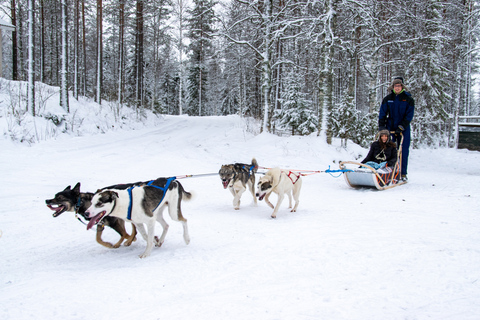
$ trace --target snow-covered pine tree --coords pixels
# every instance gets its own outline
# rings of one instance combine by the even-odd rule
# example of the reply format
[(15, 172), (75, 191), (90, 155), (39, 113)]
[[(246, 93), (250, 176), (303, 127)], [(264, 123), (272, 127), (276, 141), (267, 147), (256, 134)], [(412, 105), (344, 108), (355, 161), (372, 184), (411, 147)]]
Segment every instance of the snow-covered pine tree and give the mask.
[(356, 130), (357, 120), (359, 115), (354, 103), (351, 98), (347, 93), (344, 93), (342, 100), (338, 105), (333, 108), (329, 119), (332, 130), (333, 135), (342, 139), (342, 146), (347, 146), (347, 140), (352, 138), (355, 134)]
[(301, 75), (296, 68), (291, 68), (284, 78), (284, 89), (281, 96), (282, 109), (275, 111), (275, 116), (279, 121), (280, 126), (290, 127), (292, 135), (298, 134), (305, 135), (312, 133), (317, 129), (318, 123), (318, 118), (315, 113), (312, 100), (308, 99), (307, 94), (302, 91)]
[(211, 57), (213, 53), (212, 46), (212, 38), (214, 30), (213, 26), (215, 17), (213, 8), (217, 2), (210, 0), (194, 0), (194, 8), (189, 12), (191, 16), (188, 21), (190, 29), (188, 35), (191, 41), (189, 47), (190, 51), (189, 74), (189, 91), (190, 103), (189, 114), (202, 115), (207, 114), (204, 109), (206, 95), (207, 83), (209, 79), (208, 61)]

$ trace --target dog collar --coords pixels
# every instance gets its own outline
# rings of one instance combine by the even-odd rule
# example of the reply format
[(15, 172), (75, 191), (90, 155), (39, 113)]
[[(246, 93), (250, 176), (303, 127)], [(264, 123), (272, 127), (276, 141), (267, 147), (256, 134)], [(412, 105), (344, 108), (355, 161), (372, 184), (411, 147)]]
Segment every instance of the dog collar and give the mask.
[(82, 200), (80, 196), (79, 196), (76, 204), (75, 205), (74, 210), (75, 208), (75, 213), (77, 214), (82, 202)]

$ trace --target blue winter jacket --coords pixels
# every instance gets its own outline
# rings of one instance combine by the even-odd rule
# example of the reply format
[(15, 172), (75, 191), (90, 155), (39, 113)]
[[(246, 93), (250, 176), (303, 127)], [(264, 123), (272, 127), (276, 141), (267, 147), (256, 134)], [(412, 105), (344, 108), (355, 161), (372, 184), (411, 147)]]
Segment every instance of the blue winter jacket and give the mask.
[(409, 125), (413, 118), (414, 114), (414, 100), (409, 92), (403, 91), (397, 96), (393, 91), (383, 99), (380, 110), (379, 117), (379, 130), (385, 128), (391, 131), (395, 131), (399, 125), (403, 126), (405, 131), (409, 131), (410, 128)]

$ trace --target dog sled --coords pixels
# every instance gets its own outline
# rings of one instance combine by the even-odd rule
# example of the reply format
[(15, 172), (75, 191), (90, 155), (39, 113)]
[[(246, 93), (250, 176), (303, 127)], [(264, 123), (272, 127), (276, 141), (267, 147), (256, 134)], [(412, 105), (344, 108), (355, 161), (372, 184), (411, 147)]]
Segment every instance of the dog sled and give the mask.
[(385, 167), (386, 168), (375, 169), (365, 164), (354, 161), (343, 161), (339, 163), (340, 170), (343, 174), (348, 185), (354, 188), (368, 187), (375, 188), (379, 190), (386, 190), (406, 183), (408, 181), (401, 180), (401, 170), (402, 152), (403, 134), (401, 137), (400, 145), (397, 151), (397, 162), (393, 168)]

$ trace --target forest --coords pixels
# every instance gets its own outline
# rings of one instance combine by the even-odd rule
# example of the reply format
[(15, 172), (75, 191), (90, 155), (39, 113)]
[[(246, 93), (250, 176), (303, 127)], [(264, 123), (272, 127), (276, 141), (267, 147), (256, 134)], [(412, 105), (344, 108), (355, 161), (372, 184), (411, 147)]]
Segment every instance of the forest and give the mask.
[(393, 79), (400, 76), (415, 100), (415, 115), (412, 124), (413, 146), (454, 147), (459, 116), (478, 116), (480, 108), (475, 83), (478, 61), (479, 11), (478, 0), (239, 0), (222, 1), (206, 0), (36, 0), (2, 0), (0, 4), (0, 17), (15, 26), (15, 32), (3, 32), (3, 79), (27, 82), (28, 88), (24, 111), (34, 115), (38, 104), (34, 85), (39, 82), (60, 88), (60, 105), (69, 113), (69, 98), (88, 97), (99, 103), (114, 102), (117, 108), (133, 108), (140, 118), (147, 109), (159, 114), (202, 116), (237, 114), (258, 119), (262, 124), (262, 130), (281, 135), (325, 134), (328, 143), (335, 136), (365, 146), (371, 141), (378, 128), (378, 114), (380, 103)]

